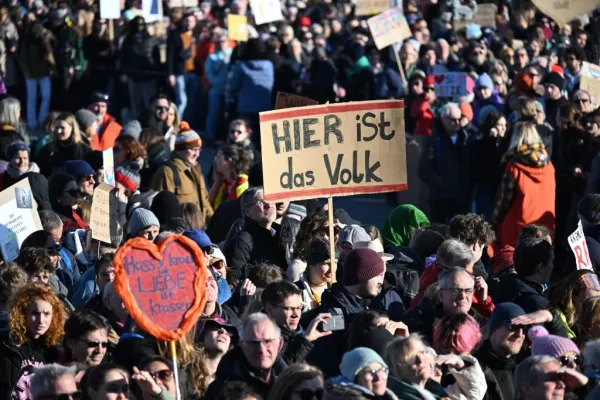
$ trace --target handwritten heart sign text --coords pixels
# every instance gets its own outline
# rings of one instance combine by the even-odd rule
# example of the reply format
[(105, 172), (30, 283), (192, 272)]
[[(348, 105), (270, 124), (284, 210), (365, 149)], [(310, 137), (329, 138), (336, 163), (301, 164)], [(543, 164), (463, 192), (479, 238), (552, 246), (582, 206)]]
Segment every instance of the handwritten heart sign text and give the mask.
[(204, 265), (204, 255), (195, 242), (181, 235), (171, 235), (158, 246), (143, 238), (135, 238), (128, 241), (117, 251), (115, 258), (115, 288), (129, 313), (141, 328), (161, 340), (174, 341), (180, 338), (195, 325), (203, 310), (206, 303), (206, 294), (207, 270)]

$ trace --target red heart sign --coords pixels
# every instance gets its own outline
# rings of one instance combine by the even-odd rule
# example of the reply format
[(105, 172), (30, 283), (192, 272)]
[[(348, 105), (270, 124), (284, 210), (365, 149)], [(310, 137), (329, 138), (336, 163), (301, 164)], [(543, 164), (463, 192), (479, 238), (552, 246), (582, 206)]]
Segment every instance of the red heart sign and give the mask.
[(445, 76), (443, 75), (439, 75), (435, 76), (435, 81), (439, 84), (440, 84), (445, 80)]
[(206, 295), (207, 269), (205, 265), (203, 253), (194, 241), (182, 235), (171, 235), (158, 246), (143, 238), (135, 238), (128, 241), (115, 254), (115, 288), (129, 313), (141, 328), (157, 338), (166, 341), (174, 341), (180, 338), (195, 325), (203, 310), (206, 303)]

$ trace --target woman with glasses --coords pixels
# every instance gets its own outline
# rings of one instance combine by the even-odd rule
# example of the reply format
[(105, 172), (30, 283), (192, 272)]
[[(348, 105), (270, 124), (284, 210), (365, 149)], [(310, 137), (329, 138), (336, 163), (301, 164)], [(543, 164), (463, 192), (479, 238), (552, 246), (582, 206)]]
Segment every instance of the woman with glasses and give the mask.
[(298, 400), (323, 400), (325, 397), (323, 373), (318, 369), (312, 366), (305, 364), (294, 364), (288, 368), (278, 377), (269, 393), (269, 395), (266, 400), (277, 400), (281, 399)]
[(545, 355), (553, 357), (560, 361), (561, 366), (578, 370), (581, 370), (583, 364), (579, 349), (575, 343), (570, 339), (549, 334), (543, 326), (539, 325), (529, 329), (527, 335), (531, 343), (531, 354), (534, 356), (541, 356)]
[(44, 175), (48, 176), (60, 169), (65, 161), (70, 160), (85, 160), (92, 149), (84, 143), (80, 133), (79, 126), (74, 116), (69, 113), (62, 113), (57, 118), (54, 124), (54, 130), (51, 138), (48, 144), (41, 149), (36, 161)]
[(333, 383), (342, 383), (357, 389), (364, 393), (365, 397), (383, 399), (395, 400), (399, 398), (387, 387), (388, 379), (389, 369), (386, 363), (374, 350), (364, 347), (358, 347), (344, 354), (340, 366), (341, 376), (329, 380)]
[[(175, 381), (172, 362), (161, 356), (153, 356), (142, 360), (139, 366), (140, 371), (145, 371), (151, 376), (162, 389), (168, 392), (172, 399), (177, 399), (177, 387)], [(190, 398), (182, 391), (180, 391), (182, 398), (185, 399)], [(179, 378), (181, 383), (181, 378)]]
[(10, 331), (9, 338), (0, 345), (0, 398), (4, 399), (17, 398), (31, 399), (29, 384), (35, 369), (47, 364), (56, 362), (58, 355), (58, 347), (63, 339), (65, 319), (65, 311), (61, 302), (48, 285), (42, 284), (29, 284), (14, 294), (9, 313), (9, 325)]
[(52, 210), (59, 215), (63, 223), (63, 232), (65, 233), (74, 229), (86, 229), (89, 227), (78, 213), (78, 207), (77, 202), (80, 197), (79, 187), (73, 176), (62, 172), (57, 172), (49, 178), (49, 193)]

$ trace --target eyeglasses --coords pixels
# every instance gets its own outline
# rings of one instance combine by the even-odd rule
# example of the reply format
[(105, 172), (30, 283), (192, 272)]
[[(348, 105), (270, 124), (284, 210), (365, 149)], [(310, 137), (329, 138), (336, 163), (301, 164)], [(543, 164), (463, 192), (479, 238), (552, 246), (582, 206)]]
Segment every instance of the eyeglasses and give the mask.
[(171, 380), (173, 376), (173, 372), (169, 369), (168, 369), (157, 371), (153, 373), (150, 373), (150, 375), (153, 379), (163, 381), (169, 381)]
[(105, 349), (108, 347), (108, 343), (107, 341), (103, 342), (91, 341), (87, 341), (87, 347), (90, 348), (99, 348), (101, 347)]
[(54, 246), (50, 246), (46, 248), (47, 253), (51, 255), (55, 255), (60, 253), (61, 249), (61, 247), (60, 245), (56, 245)]
[(386, 367), (382, 367), (378, 369), (376, 369), (364, 370), (360, 373), (366, 376), (364, 377), (368, 379), (366, 380), (373, 380), (382, 374), (384, 376), (382, 377), (387, 377), (390, 370)]
[(291, 313), (295, 311), (302, 313), (304, 309), (304, 305), (302, 305), (298, 307), (287, 307), (280, 305), (276, 305), (274, 306), (283, 310), (283, 311), (287, 313)]
[(280, 338), (275, 338), (271, 339), (255, 340), (250, 340), (244, 341), (242, 342), (252, 347), (260, 347), (261, 344), (263, 344), (268, 347), (269, 347), (274, 344), (279, 342)]
[(74, 391), (76, 392), (65, 393), (54, 395), (49, 395), (40, 397), (40, 400), (77, 400), (81, 399), (82, 394), (81, 391)]
[(266, 204), (267, 206), (269, 203), (263, 200), (258, 200), (255, 202), (250, 204), (249, 206), (257, 205), (258, 206), (262, 208), (264, 208)]
[(590, 99), (584, 98), (581, 98), (577, 99), (573, 99), (574, 102), (585, 103), (583, 104), (588, 103), (590, 102)]
[(68, 193), (71, 197), (79, 198), (80, 196), (79, 190), (77, 189), (72, 189), (63, 191), (64, 193)]
[(307, 389), (303, 389), (294, 391), (292, 392), (296, 394), (303, 400), (310, 400), (314, 399), (321, 400), (324, 398), (324, 389), (322, 388), (318, 388), (314, 390), (313, 390), (306, 388)]
[(450, 292), (453, 296), (457, 297), (461, 294), (463, 293), (466, 295), (472, 295), (474, 292), (474, 288), (442, 288), (439, 290)]
[(573, 354), (571, 355), (565, 355), (558, 358), (561, 365), (564, 366), (569, 366), (572, 361), (575, 365), (580, 366), (582, 362), (581, 356), (577, 354)]

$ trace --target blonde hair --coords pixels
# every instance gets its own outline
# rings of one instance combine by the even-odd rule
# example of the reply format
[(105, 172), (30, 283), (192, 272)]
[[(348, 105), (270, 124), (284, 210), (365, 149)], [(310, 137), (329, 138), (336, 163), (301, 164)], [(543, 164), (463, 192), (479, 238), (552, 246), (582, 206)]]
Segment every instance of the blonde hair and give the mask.
[(509, 146), (508, 151), (514, 150), (518, 148), (523, 145), (527, 145), (544, 144), (538, 132), (535, 124), (530, 122), (518, 122), (515, 127)]
[(411, 342), (422, 344), (425, 347), (427, 347), (421, 335), (417, 333), (411, 333), (408, 337), (402, 338), (398, 338), (389, 343), (386, 349), (386, 355), (385, 359), (390, 369), (390, 374), (395, 377), (402, 378), (400, 371), (403, 366), (406, 366), (407, 361), (410, 357), (409, 351), (411, 346)]
[[(78, 143), (82, 142), (81, 132), (80, 131), (79, 126), (73, 114), (69, 113), (62, 113), (57, 116), (54, 124), (56, 125), (59, 121), (65, 121), (72, 128), (71, 139), (74, 143)], [(53, 141), (58, 141), (55, 135), (52, 136)]]
[(596, 297), (591, 297), (584, 301), (579, 311), (578, 320), (578, 324), (582, 332), (587, 333), (591, 327), (595, 324), (600, 321), (600, 296), (594, 296)]
[(515, 111), (519, 120), (524, 119), (531, 119), (533, 122), (537, 116), (537, 110), (535, 100), (525, 97), (519, 97), (518, 100), (518, 105)]

